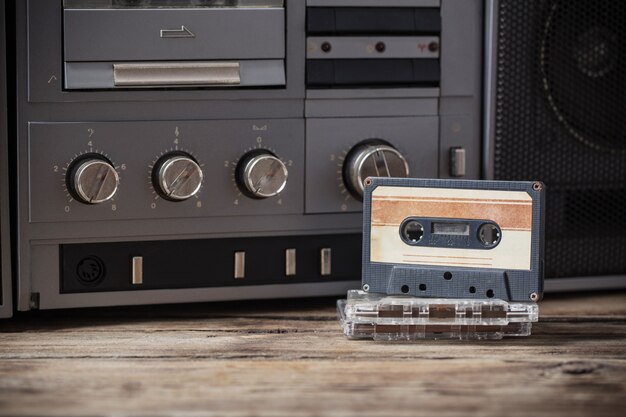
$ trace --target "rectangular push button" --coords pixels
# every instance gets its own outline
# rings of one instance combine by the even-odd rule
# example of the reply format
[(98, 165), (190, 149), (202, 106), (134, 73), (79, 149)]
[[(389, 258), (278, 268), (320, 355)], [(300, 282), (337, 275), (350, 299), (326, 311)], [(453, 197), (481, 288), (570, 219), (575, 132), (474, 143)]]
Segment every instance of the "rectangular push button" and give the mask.
[(323, 276), (327, 276), (331, 275), (332, 270), (331, 269), (331, 248), (323, 248), (320, 252), (320, 274)]
[(132, 257), (132, 285), (139, 285), (143, 283), (143, 257), (139, 256)]
[(295, 276), (296, 274), (296, 249), (291, 248), (293, 249), (286, 249), (285, 252), (285, 275), (288, 276)]
[(234, 253), (234, 278), (237, 279), (243, 279), (245, 276), (245, 251), (239, 251)]

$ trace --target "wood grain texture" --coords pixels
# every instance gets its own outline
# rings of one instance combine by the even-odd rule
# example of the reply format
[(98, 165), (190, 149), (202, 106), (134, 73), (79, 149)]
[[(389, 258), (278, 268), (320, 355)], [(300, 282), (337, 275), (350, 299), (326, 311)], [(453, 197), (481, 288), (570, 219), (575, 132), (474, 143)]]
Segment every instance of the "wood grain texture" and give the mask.
[(534, 326), (533, 337), (480, 342), (424, 341), (413, 343), (386, 343), (345, 340), (337, 323), (333, 299), (249, 302), (50, 312), (38, 312), (0, 323), (0, 415), (15, 416), (49, 415), (62, 416), (211, 416), (319, 416), (504, 415), (568, 416), (607, 415), (623, 416), (626, 394), (626, 293), (550, 296), (540, 304), (541, 321)]

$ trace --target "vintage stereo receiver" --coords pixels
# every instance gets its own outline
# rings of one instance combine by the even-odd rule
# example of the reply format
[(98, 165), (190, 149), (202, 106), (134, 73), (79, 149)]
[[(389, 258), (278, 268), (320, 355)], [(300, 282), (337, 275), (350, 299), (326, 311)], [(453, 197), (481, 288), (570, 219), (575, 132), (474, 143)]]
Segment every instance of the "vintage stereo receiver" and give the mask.
[(340, 294), (360, 284), (363, 181), (367, 176), (480, 178), (483, 10), (480, 0), (29, 0), (16, 2), (17, 110), (15, 194), (17, 302), (18, 310)]
[[(625, 203), (624, 102), (624, 5), (618, 1), (398, 0), (15, 0), (7, 2), (14, 25), (16, 84), (17, 122), (11, 121), (12, 199), (14, 293), (18, 310), (339, 294), (360, 284), (363, 180), (369, 176), (518, 180), (540, 180), (546, 183), (546, 275), (546, 288), (624, 286), (626, 237), (623, 209)], [(6, 209), (4, 205), (2, 237), (6, 236)], [(594, 276), (580, 282), (571, 276)]]

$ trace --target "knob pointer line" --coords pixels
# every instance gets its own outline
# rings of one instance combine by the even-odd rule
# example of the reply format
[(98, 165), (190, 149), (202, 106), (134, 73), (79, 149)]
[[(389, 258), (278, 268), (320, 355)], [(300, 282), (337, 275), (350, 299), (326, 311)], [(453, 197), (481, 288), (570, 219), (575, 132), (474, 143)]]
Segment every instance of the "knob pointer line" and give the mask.
[(172, 183), (171, 188), (169, 195), (170, 197), (174, 193), (176, 189), (184, 187), (189, 181), (194, 173), (193, 172), (194, 167), (192, 163), (188, 163), (183, 171), (182, 170)]
[(89, 202), (93, 204), (94, 200), (101, 200), (101, 194), (104, 188), (103, 186), (108, 177), (110, 173), (110, 169), (105, 166), (101, 166), (99, 169), (96, 177), (97, 181), (93, 183), (89, 195), (93, 196)]

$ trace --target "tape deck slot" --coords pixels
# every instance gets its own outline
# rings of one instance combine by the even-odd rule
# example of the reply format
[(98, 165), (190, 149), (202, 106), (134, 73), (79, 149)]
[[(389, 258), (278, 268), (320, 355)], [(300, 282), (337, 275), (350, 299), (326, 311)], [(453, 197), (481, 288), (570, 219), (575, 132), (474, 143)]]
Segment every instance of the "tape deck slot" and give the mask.
[(99, 0), (65, 0), (63, 12), (64, 89), (69, 90), (96, 90), (101, 89), (219, 87), (223, 88), (284, 87), (286, 83), (285, 66), (285, 8), (282, 0), (269, 0), (205, 1), (191, 0), (174, 2), (162, 0), (124, 2)]
[(384, 34), (437, 34), (441, 32), (441, 20), (439, 8), (383, 7), (310, 7), (307, 12), (307, 33), (311, 35), (325, 35), (336, 34), (347, 35), (377, 33)]

